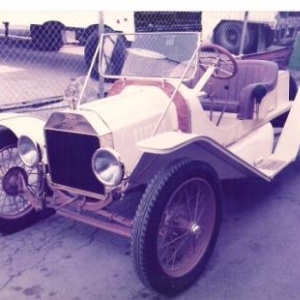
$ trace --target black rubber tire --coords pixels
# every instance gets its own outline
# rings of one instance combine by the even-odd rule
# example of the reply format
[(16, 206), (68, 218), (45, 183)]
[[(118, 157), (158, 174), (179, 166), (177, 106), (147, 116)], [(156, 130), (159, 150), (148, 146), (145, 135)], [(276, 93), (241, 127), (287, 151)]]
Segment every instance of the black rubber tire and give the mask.
[[(121, 72), (124, 62), (125, 58), (126, 38), (120, 36), (120, 38), (118, 39), (112, 54), (111, 63), (108, 67), (107, 74), (113, 74), (117, 75)], [(86, 64), (89, 68), (92, 61), (93, 57), (98, 45), (99, 41), (99, 32), (98, 28), (92, 31), (87, 39), (84, 51), (84, 56)], [(98, 65), (98, 55), (96, 61), (93, 67), (92, 72), (92, 78), (97, 79), (99, 78)], [(112, 32), (111, 28), (105, 27), (105, 33)]]
[(98, 29), (94, 29), (89, 35), (86, 41), (84, 52), (84, 58), (87, 65), (89, 65), (91, 64), (94, 53), (96, 51), (97, 45), (99, 41), (99, 36)]
[[(242, 37), (243, 23), (235, 21), (223, 21), (215, 28), (213, 36), (213, 41), (214, 43), (223, 47), (233, 54), (239, 54), (240, 46)], [(256, 35), (256, 31), (249, 23), (247, 27), (247, 32), (243, 52), (244, 54), (251, 53), (255, 49), (257, 41)]]
[[(0, 205), (1, 209), (0, 214), (0, 232), (4, 234), (14, 233), (15, 232), (25, 228), (36, 222), (38, 219), (38, 214), (36, 210), (30, 205), (26, 206), (23, 212), (21, 212), (19, 217), (6, 215), (2, 214), (3, 205), (2, 201), (7, 205), (7, 197), (15, 198), (15, 196), (10, 196), (6, 194), (3, 187), (4, 177), (8, 170), (14, 167), (21, 167), (15, 159), (12, 164), (7, 165), (5, 164), (1, 165), (0, 172), (0, 183), (1, 181), (0, 187), (1, 191), (0, 196)], [(4, 149), (9, 149), (13, 151), (17, 151), (11, 149), (16, 149), (16, 138), (11, 135), (10, 133), (6, 133), (0, 132), (1, 136), (0, 137), (0, 165), (3, 159), (2, 155), (3, 151), (8, 151)]]
[(35, 48), (41, 51), (58, 51), (63, 45), (62, 31), (65, 27), (62, 23), (58, 22), (48, 21), (50, 22), (46, 22), (41, 26), (37, 28), (31, 33), (32, 35), (32, 41), (34, 48)]
[[(184, 291), (198, 279), (205, 267), (213, 250), (218, 236), (221, 219), (221, 196), (219, 180), (213, 169), (203, 162), (196, 160), (182, 160), (163, 169), (156, 175), (150, 183), (145, 192), (138, 207), (134, 220), (132, 238), (132, 257), (134, 268), (138, 276), (144, 285), (162, 294), (171, 295), (175, 295)], [(215, 202), (213, 211), (215, 216), (212, 225), (210, 238), (207, 245), (204, 249), (202, 255), (197, 258), (184, 274), (176, 274), (179, 276), (172, 276), (165, 271), (159, 260), (158, 249), (158, 234), (165, 211), (167, 211), (168, 203), (172, 201), (172, 196), (178, 186), (196, 178), (200, 178), (206, 182), (209, 186)]]
[[(290, 101), (295, 99), (296, 96), (298, 91), (298, 87), (296, 81), (292, 76), (290, 73), (289, 78), (289, 99)], [(271, 123), (273, 127), (284, 127), (286, 120), (288, 116), (289, 112), (287, 112), (283, 114), (272, 120)]]

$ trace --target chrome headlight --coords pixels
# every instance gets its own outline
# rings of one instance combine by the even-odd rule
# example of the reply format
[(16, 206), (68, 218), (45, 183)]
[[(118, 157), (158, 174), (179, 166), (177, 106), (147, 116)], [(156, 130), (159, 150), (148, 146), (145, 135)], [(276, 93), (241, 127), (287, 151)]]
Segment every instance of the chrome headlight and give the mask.
[(110, 186), (115, 186), (120, 183), (124, 176), (124, 166), (118, 153), (112, 149), (108, 148), (102, 148), (95, 151), (92, 158), (92, 168), (95, 175), (99, 181), (105, 185)]
[(18, 146), (17, 144), (19, 154), (23, 163), (29, 167), (34, 167), (39, 162), (41, 158), (41, 154), (37, 143), (27, 136), (21, 136), (18, 141)]

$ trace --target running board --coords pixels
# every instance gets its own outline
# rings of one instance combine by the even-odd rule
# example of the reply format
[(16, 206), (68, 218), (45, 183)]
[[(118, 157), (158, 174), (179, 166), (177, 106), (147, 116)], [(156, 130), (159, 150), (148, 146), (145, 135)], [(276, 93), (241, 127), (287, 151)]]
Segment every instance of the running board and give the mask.
[(287, 160), (283, 160), (277, 157), (273, 154), (268, 157), (269, 158), (259, 160), (255, 163), (255, 167), (262, 173), (272, 179), (281, 171), (291, 163), (295, 159)]
[(257, 162), (256, 162), (255, 166), (258, 170), (266, 175), (271, 178), (274, 178), (279, 172), (296, 159), (298, 154), (300, 143), (300, 92), (298, 92), (296, 98), (293, 103), (287, 119), (283, 128), (274, 152), (268, 157)]

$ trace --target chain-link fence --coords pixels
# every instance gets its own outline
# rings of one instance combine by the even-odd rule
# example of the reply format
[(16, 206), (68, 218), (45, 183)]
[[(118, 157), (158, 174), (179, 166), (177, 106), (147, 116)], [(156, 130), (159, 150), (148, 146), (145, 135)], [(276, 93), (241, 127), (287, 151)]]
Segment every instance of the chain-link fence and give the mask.
[(83, 13), (59, 12), (50, 14), (46, 12), (0, 12), (1, 21), (0, 25), (0, 85), (1, 89), (0, 98), (0, 111), (12, 111), (17, 107), (19, 112), (21, 106), (26, 110), (34, 110), (44, 111), (48, 110), (48, 103), (57, 107), (64, 106), (62, 102), (64, 91), (71, 81), (86, 75), (88, 67), (85, 58), (84, 53), (87, 34), (86, 30), (98, 30), (99, 22), (99, 12)]
[[(200, 12), (174, 12), (153, 11), (149, 12), (52, 12), (51, 16), (45, 12), (28, 12), (18, 13), (0, 12), (1, 21), (0, 32), (0, 105), (2, 111), (11, 111), (15, 103), (27, 105), (27, 109), (38, 108), (38, 103), (49, 101), (57, 106), (62, 105), (62, 96), (67, 86), (75, 79), (80, 83), (87, 72), (88, 68), (92, 61), (99, 37), (100, 32), (122, 31), (127, 32), (172, 31), (197, 31), (202, 32), (202, 42), (212, 42), (224, 47), (234, 54), (239, 55), (264, 51), (272, 45), (281, 46), (292, 45), (300, 25), (300, 14), (296, 12)], [(121, 61), (123, 46), (131, 41), (124, 37), (123, 44), (114, 50), (115, 55)], [(97, 97), (97, 92), (99, 85), (97, 80), (92, 80), (92, 92), (90, 97)], [(93, 79), (98, 79), (98, 71), (96, 66), (92, 73)]]

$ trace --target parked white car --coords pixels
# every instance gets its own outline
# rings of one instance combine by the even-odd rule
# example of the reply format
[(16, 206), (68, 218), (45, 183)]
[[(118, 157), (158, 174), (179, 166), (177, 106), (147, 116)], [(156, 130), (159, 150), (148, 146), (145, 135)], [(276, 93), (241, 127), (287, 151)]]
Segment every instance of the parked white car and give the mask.
[[(100, 71), (102, 75), (114, 82), (106, 98), (82, 104), (80, 100), (84, 92), (68, 88), (65, 94), (71, 108), (53, 113), (47, 121), (25, 114), (3, 113), (0, 117), (0, 165), (1, 183), (0, 206), (0, 232), (7, 233), (21, 229), (35, 221), (39, 212), (50, 207), (59, 214), (124, 236), (132, 240), (132, 254), (134, 267), (138, 276), (146, 286), (164, 294), (176, 294), (182, 292), (197, 280), (208, 261), (216, 242), (221, 222), (222, 202), (220, 182), (225, 179), (252, 177), (270, 181), (297, 157), (300, 140), (299, 130), (300, 100), (299, 92), (294, 101), (289, 101), (289, 74), (286, 70), (278, 71), (278, 65), (270, 61), (250, 60), (237, 60), (227, 50), (215, 45), (201, 45), (198, 33), (182, 32), (134, 34), (122, 60), (122, 69), (115, 69), (114, 52), (123, 36), (117, 33), (105, 34), (101, 40)], [(112, 209), (120, 198), (126, 207), (130, 198), (138, 201), (133, 218)], [(290, 110), (290, 114), (280, 134), (273, 128), (271, 121)]]

